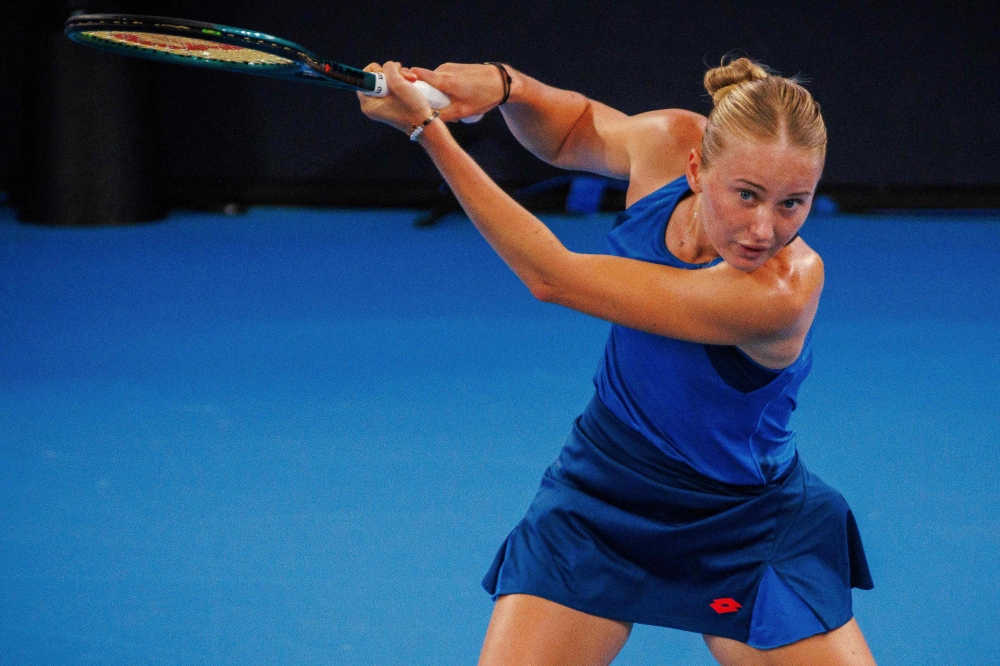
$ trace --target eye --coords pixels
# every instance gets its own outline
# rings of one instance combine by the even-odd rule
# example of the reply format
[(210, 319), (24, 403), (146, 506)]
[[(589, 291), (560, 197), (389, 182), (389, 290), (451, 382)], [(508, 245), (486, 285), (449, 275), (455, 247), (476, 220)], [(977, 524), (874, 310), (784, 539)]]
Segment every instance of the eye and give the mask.
[(798, 199), (789, 199), (782, 202), (781, 204), (785, 209), (789, 210), (793, 210), (797, 208), (803, 202)]
[(747, 202), (752, 201), (755, 195), (752, 191), (744, 189), (740, 189), (738, 193), (740, 199)]

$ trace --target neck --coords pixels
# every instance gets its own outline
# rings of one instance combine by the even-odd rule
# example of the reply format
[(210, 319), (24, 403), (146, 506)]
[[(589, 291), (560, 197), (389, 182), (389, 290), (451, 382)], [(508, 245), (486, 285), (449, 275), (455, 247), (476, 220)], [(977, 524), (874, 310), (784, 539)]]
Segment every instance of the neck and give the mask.
[(718, 255), (703, 231), (702, 194), (694, 194), (681, 204), (687, 203), (687, 207), (682, 210), (679, 206), (677, 211), (680, 215), (676, 221), (680, 222), (674, 235), (674, 244), (670, 243), (670, 233), (667, 234), (668, 247), (677, 258), (687, 263), (705, 263), (717, 257)]

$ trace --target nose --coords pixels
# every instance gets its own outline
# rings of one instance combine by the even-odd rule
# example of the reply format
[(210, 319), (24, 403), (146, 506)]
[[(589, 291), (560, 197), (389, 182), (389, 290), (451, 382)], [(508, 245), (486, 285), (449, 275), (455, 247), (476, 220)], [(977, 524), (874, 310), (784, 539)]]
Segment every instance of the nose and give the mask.
[(756, 210), (749, 230), (754, 243), (762, 245), (771, 243), (774, 238), (774, 213), (766, 206), (759, 206)]

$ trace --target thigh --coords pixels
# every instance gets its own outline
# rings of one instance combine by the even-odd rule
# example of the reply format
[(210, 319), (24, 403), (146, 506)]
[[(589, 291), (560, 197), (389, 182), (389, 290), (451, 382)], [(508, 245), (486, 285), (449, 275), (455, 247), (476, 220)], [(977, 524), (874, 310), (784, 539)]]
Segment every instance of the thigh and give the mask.
[(608, 666), (625, 644), (631, 630), (631, 624), (590, 615), (535, 596), (515, 594), (500, 597), (495, 605), (479, 660), (479, 666)]
[(857, 623), (853, 618), (847, 624), (826, 634), (820, 634), (782, 647), (766, 650), (760, 650), (734, 640), (712, 636), (704, 636), (709, 649), (722, 666), (794, 666), (805, 664), (812, 666), (875, 666), (875, 662)]

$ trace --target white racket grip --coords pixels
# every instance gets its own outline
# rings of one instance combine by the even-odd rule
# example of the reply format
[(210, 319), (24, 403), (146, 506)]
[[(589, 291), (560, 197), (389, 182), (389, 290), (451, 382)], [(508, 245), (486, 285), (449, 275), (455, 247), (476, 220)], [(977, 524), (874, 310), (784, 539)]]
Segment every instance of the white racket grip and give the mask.
[[(434, 109), (441, 109), (448, 106), (451, 102), (450, 98), (444, 93), (424, 81), (418, 80), (413, 84), (422, 95)], [(388, 86), (383, 73), (377, 72), (373, 73), (376, 78), (375, 88), (371, 91), (363, 93), (368, 96), (377, 97), (383, 97), (387, 95), (389, 91)], [(482, 119), (483, 115), (481, 114), (461, 119), (466, 123), (475, 123)]]
[[(422, 80), (418, 80), (413, 84), (434, 109), (440, 109), (448, 106), (451, 102), (450, 98), (444, 93)], [(481, 114), (461, 119), (464, 123), (474, 123), (479, 121), (484, 116)]]
[(451, 101), (447, 95), (424, 81), (418, 80), (413, 83), (414, 86), (429, 103), (433, 109), (441, 109), (449, 105)]
[(376, 80), (374, 89), (371, 91), (364, 91), (362, 94), (373, 97), (383, 97), (387, 95), (389, 91), (385, 79), (384, 74), (380, 72), (372, 72)]

